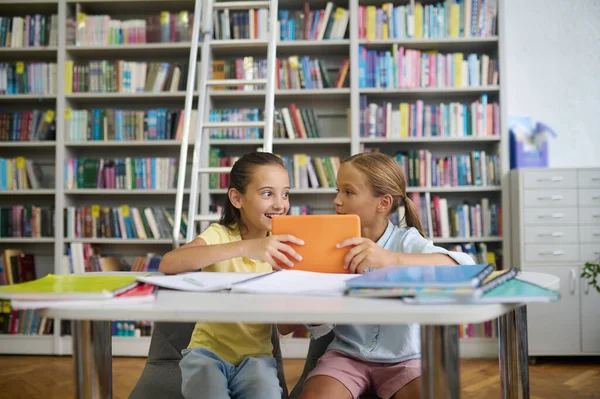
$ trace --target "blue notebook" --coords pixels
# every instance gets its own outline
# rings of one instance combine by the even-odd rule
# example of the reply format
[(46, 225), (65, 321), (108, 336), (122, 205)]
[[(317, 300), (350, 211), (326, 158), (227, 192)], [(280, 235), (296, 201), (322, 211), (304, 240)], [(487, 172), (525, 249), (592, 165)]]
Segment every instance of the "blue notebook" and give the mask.
[(391, 266), (380, 269), (374, 271), (346, 281), (347, 288), (402, 288), (419, 287), (434, 288), (438, 287), (455, 288), (478, 287), (488, 275), (494, 270), (494, 264), (479, 264), (477, 265), (426, 266)]

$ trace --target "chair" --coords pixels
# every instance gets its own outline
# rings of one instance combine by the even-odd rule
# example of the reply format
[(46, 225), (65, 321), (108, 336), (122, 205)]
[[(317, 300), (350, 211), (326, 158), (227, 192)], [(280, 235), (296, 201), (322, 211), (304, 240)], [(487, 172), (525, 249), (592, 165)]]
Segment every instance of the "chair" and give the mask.
[[(182, 358), (181, 351), (187, 347), (194, 328), (195, 323), (171, 323), (155, 322), (147, 360), (143, 372), (128, 399), (162, 399), (183, 398), (181, 391), (181, 373), (179, 367), (179, 363)], [(272, 335), (273, 349), (273, 355), (277, 361), (278, 377), (283, 393), (281, 398), (288, 399), (288, 393), (283, 368), (283, 364), (278, 334), (274, 326)]]
[[(332, 331), (327, 334), (315, 340), (311, 338), (305, 364), (301, 377), (289, 395), (289, 399), (298, 399), (302, 391), (303, 386), (307, 376), (314, 368), (319, 358), (326, 352), (327, 348), (332, 341), (335, 335)], [(378, 399), (378, 397), (373, 395), (362, 395), (360, 399)]]

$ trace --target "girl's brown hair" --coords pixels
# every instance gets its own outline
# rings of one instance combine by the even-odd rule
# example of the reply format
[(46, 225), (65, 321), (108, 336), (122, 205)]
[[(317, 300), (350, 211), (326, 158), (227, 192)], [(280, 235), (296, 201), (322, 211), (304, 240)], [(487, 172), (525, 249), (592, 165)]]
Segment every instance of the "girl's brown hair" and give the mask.
[[(281, 158), (271, 153), (261, 152), (251, 152), (244, 155), (235, 162), (229, 175), (229, 184), (228, 191), (233, 188), (245, 195), (247, 187), (250, 183), (256, 168), (260, 166), (269, 165), (278, 165), (285, 169), (285, 165)], [(233, 206), (228, 195), (220, 218), (219, 223), (233, 231), (237, 228), (241, 232), (245, 226), (241, 219), (240, 210)]]
[(343, 161), (343, 164), (349, 163), (366, 177), (366, 182), (370, 185), (373, 195), (377, 197), (385, 195), (389, 195), (394, 199), (390, 210), (390, 214), (396, 211), (403, 203), (405, 207), (405, 219), (408, 227), (415, 227), (424, 238), (423, 229), (415, 203), (406, 195), (406, 181), (404, 173), (398, 162), (391, 157), (381, 153), (361, 153), (350, 157)]

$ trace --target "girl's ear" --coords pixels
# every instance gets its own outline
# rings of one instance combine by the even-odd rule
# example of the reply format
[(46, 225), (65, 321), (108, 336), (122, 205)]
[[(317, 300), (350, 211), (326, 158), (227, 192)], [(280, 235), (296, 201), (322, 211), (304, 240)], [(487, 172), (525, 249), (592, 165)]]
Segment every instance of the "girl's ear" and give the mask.
[(384, 213), (388, 213), (390, 210), (393, 204), (393, 198), (391, 195), (387, 194), (380, 197), (379, 198), (379, 202), (377, 206), (377, 211)]
[(240, 209), (242, 204), (243, 195), (236, 189), (235, 188), (231, 188), (228, 192), (228, 196), (231, 203), (235, 208)]

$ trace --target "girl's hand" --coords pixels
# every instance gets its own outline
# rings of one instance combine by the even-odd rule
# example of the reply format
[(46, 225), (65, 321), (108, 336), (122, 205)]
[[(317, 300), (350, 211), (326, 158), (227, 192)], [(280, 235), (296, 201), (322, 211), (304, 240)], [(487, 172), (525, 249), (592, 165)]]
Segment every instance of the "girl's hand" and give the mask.
[(353, 246), (346, 255), (344, 261), (344, 268), (349, 269), (351, 273), (357, 273), (362, 274), (367, 267), (380, 268), (393, 264), (392, 252), (384, 249), (368, 238), (358, 237), (347, 239), (342, 242), (343, 243), (337, 244), (337, 248)]
[(302, 257), (289, 245), (284, 242), (288, 242), (300, 245), (305, 243), (301, 240), (291, 235), (277, 235), (264, 238), (247, 240), (243, 256), (251, 259), (264, 261), (270, 264), (274, 270), (279, 270), (282, 268), (277, 264), (276, 260), (290, 267), (294, 267), (294, 263), (285, 255), (286, 253), (298, 261), (302, 261)]

